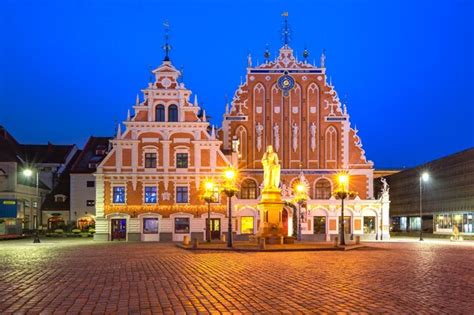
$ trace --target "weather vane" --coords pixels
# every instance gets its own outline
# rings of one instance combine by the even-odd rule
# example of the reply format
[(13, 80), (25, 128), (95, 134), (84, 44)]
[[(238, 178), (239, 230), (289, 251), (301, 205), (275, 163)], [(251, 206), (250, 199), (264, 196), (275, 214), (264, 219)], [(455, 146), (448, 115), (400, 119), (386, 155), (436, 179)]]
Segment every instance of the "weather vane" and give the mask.
[(285, 47), (289, 45), (290, 39), (290, 30), (288, 22), (288, 12), (283, 12), (282, 15), (284, 18), (284, 25), (282, 29), (282, 33), (281, 33)]
[(171, 46), (169, 43), (169, 25), (168, 21), (164, 21), (163, 23), (165, 34), (165, 44), (163, 45), (163, 49), (165, 52), (164, 62), (165, 61), (170, 61), (169, 54), (170, 51), (172, 47)]

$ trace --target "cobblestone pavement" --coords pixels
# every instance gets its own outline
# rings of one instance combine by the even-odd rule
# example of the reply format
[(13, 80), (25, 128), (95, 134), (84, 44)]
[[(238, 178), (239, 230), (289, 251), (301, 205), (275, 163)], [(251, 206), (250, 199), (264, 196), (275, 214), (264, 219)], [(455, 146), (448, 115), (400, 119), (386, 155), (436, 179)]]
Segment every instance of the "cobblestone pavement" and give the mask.
[(40, 244), (31, 244), (29, 240), (0, 242), (0, 313), (129, 313), (205, 313), (209, 312), (256, 313), (313, 313), (322, 312), (395, 313), (400, 314), (427, 313), (474, 314), (474, 247), (472, 243), (456, 244), (446, 243), (370, 243), (371, 249), (336, 252), (243, 253), (223, 252), (192, 252), (179, 249), (172, 244), (132, 243), (95, 243), (89, 240), (44, 241)]

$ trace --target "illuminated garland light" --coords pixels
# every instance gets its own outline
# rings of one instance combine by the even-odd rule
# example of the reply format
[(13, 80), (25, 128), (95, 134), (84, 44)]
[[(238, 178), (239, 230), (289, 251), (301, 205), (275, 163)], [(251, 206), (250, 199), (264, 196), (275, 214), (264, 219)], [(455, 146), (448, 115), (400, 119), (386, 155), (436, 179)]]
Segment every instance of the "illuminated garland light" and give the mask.
[[(148, 213), (158, 213), (162, 215), (169, 216), (169, 214), (184, 212), (192, 214), (199, 216), (200, 214), (207, 213), (207, 205), (107, 205), (103, 208), (106, 215), (114, 213), (125, 213), (130, 215), (133, 217), (141, 214)], [(226, 205), (212, 205), (212, 212), (216, 212), (225, 214), (227, 209)]]

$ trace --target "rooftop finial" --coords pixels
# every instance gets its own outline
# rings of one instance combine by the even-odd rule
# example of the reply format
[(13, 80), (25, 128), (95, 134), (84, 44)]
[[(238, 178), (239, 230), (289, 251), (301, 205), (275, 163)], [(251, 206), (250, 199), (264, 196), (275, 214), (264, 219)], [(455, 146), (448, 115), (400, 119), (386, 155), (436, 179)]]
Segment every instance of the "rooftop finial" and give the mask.
[(325, 68), (326, 55), (326, 51), (324, 48), (321, 55), (321, 61), (320, 59), (321, 67), (321, 68)]
[(171, 46), (169, 43), (169, 25), (168, 21), (164, 21), (163, 23), (165, 34), (165, 42), (163, 46), (163, 51), (164, 49), (165, 53), (164, 61), (170, 61), (169, 55), (170, 49), (171, 51)]
[(269, 59), (271, 55), (269, 50), (269, 46), (270, 45), (266, 44), (266, 48), (264, 54), (265, 61), (268, 62)]
[(283, 12), (282, 15), (284, 18), (284, 25), (282, 31), (282, 36), (283, 42), (285, 47), (288, 47), (290, 40), (290, 31), (288, 23), (288, 12)]
[(303, 57), (305, 61), (305, 63), (307, 62), (307, 58), (308, 58), (310, 54), (306, 46), (305, 47), (303, 53)]
[(139, 106), (140, 104), (140, 100), (138, 92), (136, 96), (136, 101), (135, 106)]

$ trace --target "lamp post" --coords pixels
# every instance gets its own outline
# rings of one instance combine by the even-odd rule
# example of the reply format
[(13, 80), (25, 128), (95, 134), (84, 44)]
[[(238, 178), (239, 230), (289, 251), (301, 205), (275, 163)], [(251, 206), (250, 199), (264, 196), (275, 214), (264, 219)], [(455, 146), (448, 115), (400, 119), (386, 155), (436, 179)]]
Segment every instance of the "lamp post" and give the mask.
[(349, 175), (345, 173), (342, 173), (338, 175), (337, 179), (339, 184), (337, 189), (335, 190), (334, 195), (336, 198), (341, 199), (341, 212), (340, 235), (340, 245), (346, 245), (345, 242), (344, 216), (344, 201), (346, 198), (355, 196), (356, 193), (348, 190), (349, 182)]
[(294, 190), (294, 196), (295, 194), (294, 200), (298, 205), (298, 218), (297, 222), (298, 226), (297, 240), (300, 241), (302, 240), (301, 225), (301, 206), (307, 199), (307, 187), (304, 182), (299, 182), (295, 185)]
[(40, 213), (40, 206), (39, 185), (39, 173), (37, 169), (33, 172), (33, 170), (28, 168), (23, 170), (23, 175), (28, 178), (30, 178), (35, 172), (36, 180), (36, 186), (35, 184), (36, 192), (36, 197), (37, 203), (36, 210), (37, 212), (35, 218), (35, 223), (34, 221), (35, 226), (33, 243), (40, 243), (39, 235), (38, 230), (38, 217)]
[(419, 208), (420, 214), (420, 241), (423, 241), (423, 227), (422, 208), (422, 198), (423, 182), (427, 182), (429, 179), (429, 174), (426, 172), (424, 172), (419, 178), (420, 200)]
[(213, 196), (214, 194), (214, 189), (215, 185), (213, 181), (209, 179), (205, 181), (204, 186), (204, 190), (203, 199), (207, 202), (208, 208), (208, 215), (206, 229), (206, 238), (208, 243), (212, 242), (211, 241), (211, 223), (210, 218), (211, 220), (210, 213), (210, 205), (214, 200)]
[(232, 203), (231, 199), (235, 194), (238, 190), (235, 183), (237, 175), (237, 171), (231, 166), (230, 166), (224, 170), (224, 180), (223, 191), (226, 195), (228, 200), (228, 228), (227, 247), (231, 248), (233, 246), (232, 223)]

